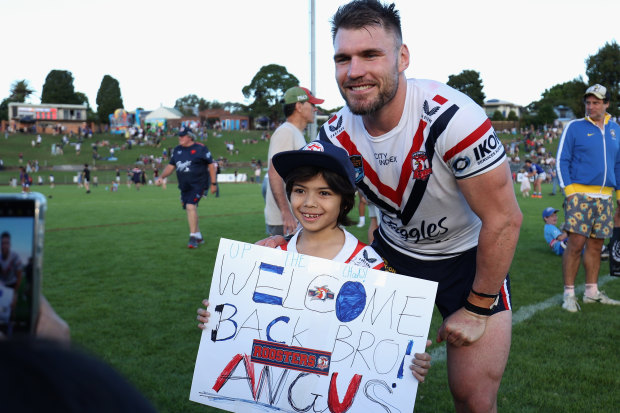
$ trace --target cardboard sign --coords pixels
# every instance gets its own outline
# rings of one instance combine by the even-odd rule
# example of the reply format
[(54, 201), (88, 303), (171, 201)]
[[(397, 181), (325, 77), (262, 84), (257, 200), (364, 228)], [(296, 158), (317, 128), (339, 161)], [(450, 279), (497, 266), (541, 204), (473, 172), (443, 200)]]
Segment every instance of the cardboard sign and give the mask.
[(201, 337), (189, 400), (230, 411), (328, 411), (333, 413), (385, 411), (390, 412), (412, 411), (418, 384), (409, 369), (414, 353), (424, 352), (438, 283), (225, 239), (221, 238), (209, 295), (211, 318)]

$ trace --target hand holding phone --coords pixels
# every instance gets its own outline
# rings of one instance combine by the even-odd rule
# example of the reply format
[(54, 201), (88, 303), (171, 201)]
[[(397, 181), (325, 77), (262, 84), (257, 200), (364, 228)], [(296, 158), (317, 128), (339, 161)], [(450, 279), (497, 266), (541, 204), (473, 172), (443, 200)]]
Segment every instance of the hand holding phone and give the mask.
[(45, 197), (38, 193), (29, 193), (25, 194), (0, 194), (0, 333), (5, 336), (26, 335), (34, 333), (39, 311), (39, 306), (45, 210), (47, 205)]

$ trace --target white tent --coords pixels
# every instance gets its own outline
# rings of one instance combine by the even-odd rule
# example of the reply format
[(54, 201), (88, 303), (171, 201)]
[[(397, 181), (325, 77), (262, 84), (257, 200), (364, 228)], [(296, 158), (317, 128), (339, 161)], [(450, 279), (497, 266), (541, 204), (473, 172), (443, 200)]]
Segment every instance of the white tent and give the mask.
[(183, 114), (175, 108), (169, 108), (161, 106), (157, 109), (149, 113), (145, 118), (145, 122), (149, 123), (149, 121), (153, 121), (175, 119), (179, 119), (183, 117)]

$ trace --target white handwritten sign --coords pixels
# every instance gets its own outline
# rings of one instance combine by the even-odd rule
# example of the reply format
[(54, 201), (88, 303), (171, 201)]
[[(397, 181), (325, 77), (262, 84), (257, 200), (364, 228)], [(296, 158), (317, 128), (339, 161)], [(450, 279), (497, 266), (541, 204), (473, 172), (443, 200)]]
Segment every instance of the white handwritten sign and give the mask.
[(414, 405), (418, 384), (408, 368), (415, 352), (423, 352), (430, 325), (437, 285), (433, 282), (225, 239), (221, 238), (209, 295), (211, 318), (201, 337), (190, 395), (190, 400), (230, 411), (283, 411), (287, 412), (328, 411), (333, 413), (356, 412), (411, 412)]

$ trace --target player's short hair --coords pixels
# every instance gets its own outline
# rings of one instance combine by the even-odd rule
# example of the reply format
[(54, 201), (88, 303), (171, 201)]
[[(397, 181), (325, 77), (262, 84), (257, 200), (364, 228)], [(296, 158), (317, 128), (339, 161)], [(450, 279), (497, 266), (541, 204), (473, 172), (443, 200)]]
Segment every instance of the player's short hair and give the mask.
[(399, 12), (395, 7), (394, 3), (389, 4), (384, 4), (376, 0), (354, 0), (340, 7), (331, 19), (332, 29), (332, 42), (335, 38), (337, 33), (340, 28), (349, 29), (360, 29), (369, 26), (379, 26), (395, 35), (398, 48), (402, 43), (402, 34), (400, 17)]
[(350, 226), (354, 222), (346, 215), (351, 211), (355, 204), (355, 187), (353, 187), (347, 178), (337, 173), (327, 169), (315, 166), (300, 166), (289, 173), (285, 182), (286, 186), (286, 191), (288, 199), (290, 200), (292, 189), (295, 183), (308, 181), (318, 175), (320, 175), (324, 178), (330, 189), (341, 196), (340, 211), (337, 220), (337, 224), (343, 226)]
[(0, 239), (7, 238), (9, 238), (10, 240), (11, 236), (10, 233), (6, 231), (5, 231), (0, 235)]

